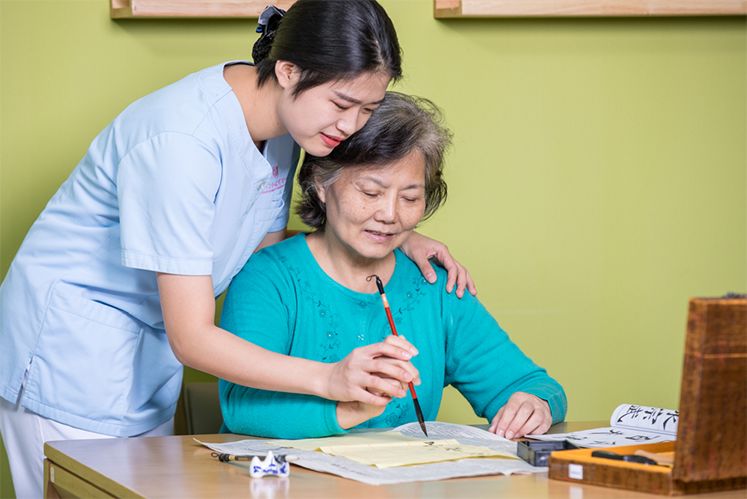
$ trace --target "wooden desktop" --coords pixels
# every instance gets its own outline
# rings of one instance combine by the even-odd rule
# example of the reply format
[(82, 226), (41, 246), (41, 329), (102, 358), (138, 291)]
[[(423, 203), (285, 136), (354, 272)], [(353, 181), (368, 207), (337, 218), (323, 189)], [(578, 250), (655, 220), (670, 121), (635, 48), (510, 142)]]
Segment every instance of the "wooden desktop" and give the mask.
[[(517, 476), (493, 476), (379, 486), (372, 486), (294, 466), (288, 479), (267, 478), (251, 479), (245, 467), (220, 462), (211, 456), (210, 450), (194, 442), (191, 435), (124, 439), (80, 440), (49, 442), (45, 445), (45, 497), (178, 497), (182, 498), (233, 497), (261, 497), (265, 498), (308, 497), (406, 498), (499, 497), (588, 499), (597, 497), (619, 499), (627, 498), (662, 497), (648, 494), (548, 480), (546, 473)], [(591, 427), (606, 426), (606, 422), (562, 423), (553, 427), (552, 432), (574, 431)], [(701, 498), (744, 499), (745, 490), (697, 495)], [(219, 442), (239, 440), (248, 437), (237, 435), (222, 434), (200, 436), (204, 441)]]

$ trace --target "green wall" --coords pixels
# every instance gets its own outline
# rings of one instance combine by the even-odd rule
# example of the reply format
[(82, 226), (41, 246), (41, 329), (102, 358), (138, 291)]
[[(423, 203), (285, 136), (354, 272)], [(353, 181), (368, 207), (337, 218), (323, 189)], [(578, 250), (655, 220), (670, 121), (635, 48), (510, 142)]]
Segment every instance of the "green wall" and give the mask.
[[(430, 0), (391, 0), (383, 2), (398, 29), (404, 51), (406, 76), (396, 89), (429, 97), (442, 106), (456, 139), (448, 160), (449, 202), (421, 230), (446, 242), (477, 279), (480, 297), (517, 342), (566, 386), (571, 420), (604, 420), (618, 403), (628, 402), (677, 407), (688, 298), (747, 289), (746, 125), (747, 35), (745, 18), (433, 20)], [(29, 226), (84, 153), (91, 139), (129, 102), (192, 71), (224, 60), (248, 57), (255, 22), (218, 20), (110, 21), (107, 0), (0, 0), (0, 275), (4, 275)], [(450, 394), (441, 418), (473, 422), (463, 402)], [(12, 494), (5, 461), (0, 469), (0, 496)]]

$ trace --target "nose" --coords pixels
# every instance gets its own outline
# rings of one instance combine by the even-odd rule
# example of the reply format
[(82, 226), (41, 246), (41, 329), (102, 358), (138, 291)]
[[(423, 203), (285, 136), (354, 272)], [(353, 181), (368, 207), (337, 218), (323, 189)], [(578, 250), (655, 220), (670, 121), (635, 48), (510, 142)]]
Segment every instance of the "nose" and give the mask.
[(382, 196), (381, 202), (375, 213), (375, 218), (378, 222), (386, 224), (392, 224), (396, 222), (397, 218), (397, 201), (396, 196)]
[(336, 125), (337, 129), (346, 137), (350, 136), (361, 128), (362, 128), (366, 121), (366, 118), (357, 106), (353, 106), (340, 115)]

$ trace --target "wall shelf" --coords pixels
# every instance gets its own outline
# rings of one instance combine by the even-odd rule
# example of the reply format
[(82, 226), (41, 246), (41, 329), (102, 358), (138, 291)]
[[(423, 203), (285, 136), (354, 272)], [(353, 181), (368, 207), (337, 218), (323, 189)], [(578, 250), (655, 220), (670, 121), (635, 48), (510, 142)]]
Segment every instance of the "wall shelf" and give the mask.
[(295, 0), (111, 0), (110, 13), (112, 19), (145, 18), (257, 18), (264, 8), (270, 3), (287, 10), (293, 4)]
[(602, 17), (645, 16), (706, 16), (747, 15), (747, 0), (434, 0), (434, 18), (499, 17)]

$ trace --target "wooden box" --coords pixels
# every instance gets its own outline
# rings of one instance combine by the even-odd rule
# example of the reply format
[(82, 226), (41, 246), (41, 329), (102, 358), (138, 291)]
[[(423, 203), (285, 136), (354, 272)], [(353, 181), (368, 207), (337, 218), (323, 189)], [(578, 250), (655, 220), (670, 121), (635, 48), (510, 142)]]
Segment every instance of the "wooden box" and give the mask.
[(592, 457), (591, 452), (597, 449), (583, 449), (551, 453), (549, 476), (554, 479), (668, 495), (677, 495), (743, 488), (747, 488), (747, 297), (742, 295), (719, 298), (695, 298), (690, 301), (683, 371), (681, 383), (677, 441), (673, 442), (607, 448), (619, 454), (631, 454), (639, 449), (657, 453), (674, 451), (674, 463), (672, 467), (640, 464)]

